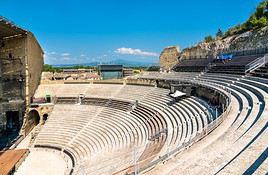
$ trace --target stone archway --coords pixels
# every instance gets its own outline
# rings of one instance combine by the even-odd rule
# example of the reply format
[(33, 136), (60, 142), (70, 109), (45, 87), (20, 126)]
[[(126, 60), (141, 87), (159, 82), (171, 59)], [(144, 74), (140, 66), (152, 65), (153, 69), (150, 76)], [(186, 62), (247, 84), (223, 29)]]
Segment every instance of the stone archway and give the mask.
[(32, 110), (28, 113), (29, 119), (29, 123), (31, 123), (35, 126), (37, 126), (39, 124), (40, 120), (40, 116), (38, 112), (39, 111), (33, 110)]
[(64, 80), (73, 80), (73, 77), (70, 75), (69, 75), (65, 77)]

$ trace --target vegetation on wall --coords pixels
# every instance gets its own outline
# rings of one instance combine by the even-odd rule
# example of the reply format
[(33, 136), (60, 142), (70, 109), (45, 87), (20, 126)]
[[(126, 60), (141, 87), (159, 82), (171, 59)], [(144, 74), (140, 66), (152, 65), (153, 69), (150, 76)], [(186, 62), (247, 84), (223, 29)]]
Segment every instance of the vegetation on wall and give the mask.
[(214, 39), (210, 34), (208, 37), (207, 35), (204, 39), (204, 42), (208, 43), (214, 41)]

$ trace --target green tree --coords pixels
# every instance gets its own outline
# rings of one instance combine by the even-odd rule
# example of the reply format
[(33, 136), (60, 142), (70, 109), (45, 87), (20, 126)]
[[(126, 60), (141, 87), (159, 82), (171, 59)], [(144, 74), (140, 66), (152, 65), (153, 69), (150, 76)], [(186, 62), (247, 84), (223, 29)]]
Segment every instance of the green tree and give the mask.
[(204, 40), (207, 44), (208, 43), (214, 41), (214, 38), (210, 35), (209, 35), (205, 37)]
[(218, 32), (216, 33), (216, 37), (221, 38), (223, 37), (223, 33), (221, 29), (218, 29)]
[(44, 64), (43, 67), (43, 71), (46, 72), (53, 72), (54, 70), (52, 66), (47, 64)]
[(250, 30), (255, 28), (257, 26), (258, 22), (258, 20), (255, 15), (251, 15), (249, 19), (246, 23), (245, 25), (246, 29), (246, 30)]
[(224, 34), (223, 38), (224, 37), (225, 38), (231, 36), (231, 31), (229, 30), (227, 30)]
[(43, 66), (43, 72), (62, 72), (62, 69), (60, 68), (55, 68), (51, 65), (45, 64)]
[(228, 29), (228, 31), (224, 33), (224, 37), (233, 36), (231, 35), (238, 34), (243, 33), (243, 32), (263, 27), (268, 26), (268, 2), (266, 1), (262, 1), (257, 7), (255, 11), (249, 18), (246, 22), (240, 25), (238, 25), (232, 28)]
[(267, 24), (267, 18), (265, 17), (261, 17), (257, 22), (257, 27), (259, 28), (267, 26), (268, 22)]
[(257, 19), (259, 19), (264, 16), (265, 9), (267, 8), (267, 2), (263, 2), (261, 3), (260, 3), (256, 9), (255, 13), (254, 13)]
[(268, 17), (268, 2), (266, 2), (266, 6), (264, 11), (264, 15), (267, 19)]

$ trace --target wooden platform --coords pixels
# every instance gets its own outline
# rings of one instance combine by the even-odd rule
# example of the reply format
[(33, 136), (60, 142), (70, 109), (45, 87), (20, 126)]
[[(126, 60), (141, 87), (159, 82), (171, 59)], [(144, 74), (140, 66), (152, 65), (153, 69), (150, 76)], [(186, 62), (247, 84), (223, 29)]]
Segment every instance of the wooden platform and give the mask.
[(29, 152), (29, 150), (27, 149), (21, 149), (19, 150), (9, 150), (2, 152), (0, 152), (0, 174), (3, 175), (7, 175), (11, 172), (15, 170), (18, 165), (19, 167), (19, 165)]

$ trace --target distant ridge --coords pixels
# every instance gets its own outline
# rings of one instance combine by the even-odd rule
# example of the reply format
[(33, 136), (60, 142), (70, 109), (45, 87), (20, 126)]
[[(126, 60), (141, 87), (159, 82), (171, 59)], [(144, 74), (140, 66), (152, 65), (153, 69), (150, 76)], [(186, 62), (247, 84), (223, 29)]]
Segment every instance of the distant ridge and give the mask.
[(157, 61), (155, 62), (146, 62), (130, 61), (119, 59), (117, 60), (110, 61), (104, 62), (96, 62), (96, 61), (94, 62), (78, 64), (55, 64), (51, 66), (56, 67), (65, 67), (82, 66), (80, 65), (85, 66), (96, 66), (100, 64), (120, 64), (126, 67), (134, 67), (143, 66), (145, 67), (158, 65)]

